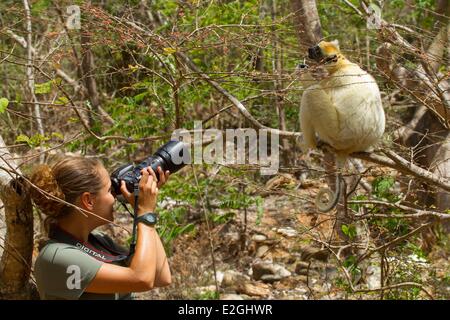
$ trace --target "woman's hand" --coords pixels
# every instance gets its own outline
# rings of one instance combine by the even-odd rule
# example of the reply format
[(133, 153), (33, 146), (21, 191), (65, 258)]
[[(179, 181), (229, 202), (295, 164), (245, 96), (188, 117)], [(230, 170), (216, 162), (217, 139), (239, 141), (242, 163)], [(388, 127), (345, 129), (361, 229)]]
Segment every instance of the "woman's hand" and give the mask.
[[(150, 166), (141, 170), (141, 178), (139, 184), (139, 193), (137, 211), (138, 216), (145, 213), (150, 212), (154, 212), (156, 207), (157, 195), (159, 191), (156, 181), (157, 181), (156, 175)], [(128, 202), (134, 207), (134, 194), (129, 192), (126, 187), (125, 183), (122, 179), (120, 189), (123, 195)], [(164, 182), (166, 181), (166, 177), (164, 177)]]
[(160, 178), (158, 182), (157, 187), (160, 188), (166, 183), (169, 178), (170, 173), (168, 169), (164, 174), (162, 169), (159, 165), (157, 169), (157, 170)]

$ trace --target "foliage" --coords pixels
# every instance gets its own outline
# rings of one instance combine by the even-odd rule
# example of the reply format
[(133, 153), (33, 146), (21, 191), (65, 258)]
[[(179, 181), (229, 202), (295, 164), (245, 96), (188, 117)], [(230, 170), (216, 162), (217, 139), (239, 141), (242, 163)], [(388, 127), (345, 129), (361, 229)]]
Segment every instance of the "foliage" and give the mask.
[(357, 235), (357, 233), (355, 225), (351, 224), (349, 225), (345, 225), (345, 224), (341, 226), (342, 232), (351, 240), (355, 239)]
[(0, 114), (5, 112), (9, 104), (9, 100), (6, 98), (0, 98)]

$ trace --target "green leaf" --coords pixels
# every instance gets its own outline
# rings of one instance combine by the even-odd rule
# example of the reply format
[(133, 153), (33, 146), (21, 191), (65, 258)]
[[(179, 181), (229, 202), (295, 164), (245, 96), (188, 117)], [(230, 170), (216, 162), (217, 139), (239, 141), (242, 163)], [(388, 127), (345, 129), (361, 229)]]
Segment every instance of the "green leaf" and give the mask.
[(356, 227), (354, 225), (350, 224), (351, 225), (342, 225), (341, 228), (343, 233), (351, 239), (351, 240), (355, 238), (357, 234)]
[(61, 97), (60, 97), (56, 100), (55, 104), (64, 105), (66, 105), (69, 101), (67, 97), (63, 96)]
[(53, 132), (52, 135), (52, 137), (56, 137), (55, 138), (63, 140), (64, 138), (63, 134), (62, 134), (58, 132)]
[(24, 142), (28, 144), (30, 140), (31, 139), (27, 136), (23, 134), (21, 134), (16, 138), (16, 142)]
[(167, 54), (172, 54), (176, 52), (178, 50), (168, 47), (164, 48), (163, 47), (163, 51)]
[(348, 229), (349, 229), (347, 225), (342, 225), (341, 228), (342, 231), (347, 237), (349, 232)]
[(387, 176), (383, 177), (377, 177), (373, 182), (373, 193), (379, 197), (380, 198), (387, 198), (390, 194), (390, 190), (394, 185), (395, 181), (393, 177)]
[(190, 223), (186, 225), (179, 230), (179, 234), (188, 233), (194, 230), (195, 229), (195, 225), (192, 223)]
[(7, 107), (8, 107), (9, 103), (9, 100), (8, 99), (3, 97), (4, 98), (0, 98), (0, 114), (5, 112)]
[(30, 137), (27, 136), (23, 134), (21, 134), (16, 138), (16, 142), (23, 142), (27, 143), (30, 147), (35, 147), (41, 145), (42, 143), (47, 141), (51, 139), (50, 138), (42, 135), (41, 134), (37, 134)]
[(50, 92), (52, 86), (53, 80), (50, 80), (50, 81), (40, 84), (35, 84), (35, 94), (45, 94)]
[(31, 137), (30, 138), (28, 143), (30, 146), (31, 147), (35, 147), (41, 145), (42, 143), (47, 141), (51, 139), (50, 138), (42, 135), (40, 134), (36, 134)]

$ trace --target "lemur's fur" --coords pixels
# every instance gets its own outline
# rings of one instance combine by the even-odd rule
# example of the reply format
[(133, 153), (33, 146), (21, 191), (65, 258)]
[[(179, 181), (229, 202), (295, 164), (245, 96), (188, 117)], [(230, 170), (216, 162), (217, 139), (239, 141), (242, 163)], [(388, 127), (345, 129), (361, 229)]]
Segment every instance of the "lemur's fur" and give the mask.
[[(316, 135), (335, 150), (338, 171), (343, 167), (349, 154), (360, 151), (366, 151), (382, 137), (385, 127), (385, 117), (379, 89), (373, 77), (357, 65), (349, 61), (340, 51), (337, 41), (329, 42), (322, 41), (316, 47), (310, 48), (310, 58), (314, 58), (318, 62), (329, 72), (324, 79), (309, 86), (304, 92), (301, 100), (300, 115), (300, 123), (303, 134), (305, 150), (316, 147)], [(340, 179), (338, 176), (334, 198), (325, 203), (320, 200), (325, 193), (332, 194), (328, 189), (320, 190), (316, 200), (319, 210), (325, 212), (330, 210), (337, 204), (340, 194)]]

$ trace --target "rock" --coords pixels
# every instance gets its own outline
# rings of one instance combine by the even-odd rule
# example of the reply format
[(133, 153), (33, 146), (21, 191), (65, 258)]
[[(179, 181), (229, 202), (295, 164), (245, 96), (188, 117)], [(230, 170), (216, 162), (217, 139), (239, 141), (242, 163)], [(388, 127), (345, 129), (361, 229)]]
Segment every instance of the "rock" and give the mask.
[[(323, 270), (319, 271), (319, 273), (318, 277), (320, 278), (324, 278), (328, 279), (328, 281), (332, 282), (332, 281), (341, 276), (340, 271), (337, 267), (332, 266), (328, 266)], [(310, 277), (311, 279), (311, 275), (310, 273)]]
[(217, 271), (216, 274), (217, 281), (219, 284), (220, 285), (221, 285), (223, 280), (224, 274), (225, 273), (221, 271)]
[(305, 189), (317, 186), (319, 185), (318, 181), (316, 180), (304, 178), (303, 179), (299, 179), (301, 180), (300, 187)]
[(287, 291), (294, 289), (292, 288), (297, 288), (304, 285), (304, 283), (299, 280), (299, 277), (304, 277), (295, 275), (294, 276), (288, 277), (281, 280), (273, 284), (273, 288), (277, 290), (283, 290), (281, 291), (289, 290)]
[(325, 282), (324, 284), (323, 282), (322, 289), (322, 290), (327, 292), (331, 290), (332, 286), (332, 284), (327, 282)]
[[(297, 275), (295, 278), (295, 279), (297, 282), (301, 282), (305, 284), (307, 284), (308, 277), (305, 275)], [(313, 278), (312, 280), (310, 276), (309, 281), (310, 282), (312, 282)]]
[(267, 285), (263, 283), (252, 283), (246, 282), (248, 283), (244, 283), (238, 287), (238, 292), (241, 293), (245, 294), (249, 296), (258, 296), (262, 297), (266, 296), (270, 294), (270, 287)]
[[(297, 270), (296, 268), (295, 272), (296, 274), (301, 275), (306, 275), (304, 276), (308, 275), (308, 269), (301, 269)], [(310, 269), (309, 273), (311, 271)]]
[(268, 239), (267, 238), (267, 237), (263, 235), (259, 234), (254, 234), (256, 235), (253, 235), (251, 239), (255, 242), (263, 242)]
[(381, 268), (375, 265), (371, 265), (367, 267), (366, 272), (366, 281), (369, 289), (375, 289), (380, 287), (381, 279)]
[[(275, 248), (270, 251), (272, 254), (273, 260), (275, 260), (279, 262), (287, 263), (288, 264), (293, 264), (288, 262), (293, 258), (291, 254), (285, 250), (280, 248)], [(265, 260), (267, 260), (266, 258)]]
[(224, 235), (224, 239), (232, 243), (235, 242), (239, 242), (240, 240), (240, 234), (237, 232), (229, 232)]
[(299, 236), (298, 235), (298, 233), (295, 229), (288, 227), (284, 228), (278, 228), (276, 231), (280, 234), (288, 238), (291, 238)]
[(241, 296), (237, 294), (224, 294), (220, 296), (220, 300), (243, 300), (245, 299)]
[(256, 251), (256, 257), (260, 258), (264, 257), (264, 255), (271, 249), (266, 245), (265, 245), (258, 247), (258, 249)]
[(299, 273), (303, 270), (308, 270), (308, 266), (311, 265), (307, 262), (299, 261), (296, 263), (295, 269), (295, 273), (299, 274), (303, 274), (304, 273)]
[(239, 285), (241, 283), (246, 282), (250, 280), (250, 277), (247, 276), (243, 274), (233, 270), (228, 270), (224, 272), (222, 281), (221, 286), (224, 287), (235, 287)]
[(303, 247), (300, 249), (301, 253), (301, 258), (303, 261), (307, 261), (311, 259), (315, 259), (321, 261), (327, 261), (330, 253), (327, 249), (321, 249), (309, 246), (305, 246), (307, 247)]
[(266, 184), (266, 189), (271, 189), (273, 190), (281, 188), (284, 186), (292, 185), (296, 185), (297, 181), (295, 177), (291, 174), (287, 173), (280, 173), (267, 181)]
[(261, 280), (265, 281), (270, 282), (278, 281), (284, 278), (291, 276), (291, 273), (287, 269), (280, 265), (275, 264), (268, 262), (258, 262), (252, 265), (252, 269), (253, 273), (253, 278), (256, 280)]
[(268, 283), (272, 283), (278, 281), (279, 281), (283, 278), (281, 276), (277, 275), (270, 274), (266, 274), (262, 276), (261, 276), (260, 280), (261, 280)]

